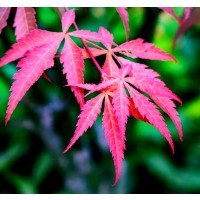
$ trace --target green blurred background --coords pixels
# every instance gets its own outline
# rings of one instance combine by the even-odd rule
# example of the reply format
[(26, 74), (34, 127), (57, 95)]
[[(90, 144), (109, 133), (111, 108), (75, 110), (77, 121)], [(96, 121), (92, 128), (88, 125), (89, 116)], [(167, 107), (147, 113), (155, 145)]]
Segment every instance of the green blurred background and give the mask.
[[(51, 78), (52, 84), (42, 78), (33, 86), (19, 104), (7, 126), (3, 126), (9, 95), (9, 89), (13, 81), (12, 77), (16, 70), (16, 61), (0, 69), (0, 161), (0, 193), (126, 193), (200, 193), (200, 76), (200, 26), (196, 25), (188, 30), (178, 41), (176, 47), (172, 50), (172, 41), (178, 27), (177, 22), (169, 15), (156, 8), (128, 8), (130, 24), (130, 39), (144, 38), (146, 42), (151, 42), (176, 57), (178, 63), (156, 61), (138, 60), (142, 63), (148, 64), (151, 68), (160, 73), (162, 81), (183, 100), (183, 105), (176, 105), (182, 121), (184, 136), (184, 142), (180, 142), (177, 131), (169, 118), (165, 115), (166, 122), (171, 132), (175, 145), (175, 153), (172, 157), (170, 146), (156, 129), (148, 124), (129, 118), (126, 134), (126, 150), (120, 180), (116, 186), (112, 186), (115, 175), (113, 161), (101, 127), (101, 115), (95, 123), (65, 155), (61, 154), (72, 137), (79, 112), (79, 107), (70, 89), (62, 86), (66, 84), (65, 76), (62, 75), (62, 66), (56, 58), (54, 68), (47, 70), (47, 75)], [(119, 16), (114, 8), (75, 8), (77, 14), (76, 19), (79, 28), (98, 31), (99, 26), (103, 26), (113, 33), (115, 42), (119, 44), (125, 42), (125, 32)], [(51, 31), (61, 31), (61, 25), (59, 16), (53, 8), (36, 8), (36, 15), (39, 28)], [(2, 57), (15, 41), (14, 32), (12, 26), (15, 12), (13, 8), (7, 26), (0, 36), (0, 56)], [(100, 75), (90, 60), (86, 60), (85, 81), (97, 83)], [(176, 8), (177, 13), (181, 15), (183, 8)], [(101, 57), (97, 59), (101, 64), (105, 58)]]

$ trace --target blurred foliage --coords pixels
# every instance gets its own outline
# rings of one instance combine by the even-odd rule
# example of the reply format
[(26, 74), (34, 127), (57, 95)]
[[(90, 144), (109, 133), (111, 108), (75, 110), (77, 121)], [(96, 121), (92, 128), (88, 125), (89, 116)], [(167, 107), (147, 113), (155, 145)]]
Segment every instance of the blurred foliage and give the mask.
[[(64, 156), (62, 152), (72, 137), (79, 112), (79, 106), (69, 88), (61, 86), (66, 84), (65, 76), (62, 75), (62, 67), (58, 59), (55, 59), (55, 67), (46, 72), (53, 82), (51, 83), (42, 78), (34, 85), (19, 104), (8, 125), (4, 128), (4, 120), (9, 94), (9, 89), (12, 83), (12, 77), (16, 70), (16, 61), (0, 69), (0, 92), (1, 96), (0, 109), (0, 193), (7, 193), (200, 193), (200, 133), (199, 129), (200, 115), (200, 65), (199, 61), (200, 55), (200, 25), (191, 28), (180, 38), (176, 46), (172, 49), (172, 41), (178, 26), (177, 22), (169, 15), (156, 8), (128, 8), (130, 25), (130, 39), (143, 38), (147, 41), (155, 44), (162, 49), (170, 53), (176, 57), (178, 63), (140, 60), (141, 63), (145, 63), (156, 71), (160, 73), (161, 78), (171, 90), (175, 92), (183, 101), (183, 106), (177, 105), (183, 125), (184, 142), (179, 141), (177, 130), (166, 115), (165, 118), (175, 143), (175, 154), (171, 155), (170, 147), (158, 131), (148, 124), (129, 118), (126, 134), (127, 138), (125, 156), (121, 176), (117, 185), (113, 188), (114, 174), (114, 165), (101, 126), (101, 116), (97, 121)], [(80, 29), (86, 29), (94, 31), (98, 31), (99, 26), (103, 26), (113, 33), (116, 43), (120, 44), (125, 41), (125, 32), (119, 16), (114, 8), (75, 8), (77, 15), (76, 20)], [(54, 31), (61, 31), (60, 17), (53, 8), (36, 8), (39, 28)], [(13, 9), (7, 25), (0, 36), (0, 57), (15, 42), (15, 38), (12, 27), (15, 9)], [(85, 72), (86, 82), (95, 83), (99, 82), (99, 75), (91, 61), (87, 60)], [(181, 14), (184, 8), (176, 8), (177, 12)], [(105, 57), (99, 57), (98, 62), (103, 63)]]

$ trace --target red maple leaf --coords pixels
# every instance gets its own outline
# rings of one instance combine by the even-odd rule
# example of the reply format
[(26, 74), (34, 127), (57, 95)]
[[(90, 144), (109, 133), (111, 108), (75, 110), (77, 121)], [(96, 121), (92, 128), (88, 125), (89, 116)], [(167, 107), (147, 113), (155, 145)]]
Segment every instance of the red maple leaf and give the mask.
[(16, 14), (13, 26), (16, 28), (15, 31), (16, 39), (18, 40), (28, 33), (32, 30), (36, 29), (37, 27), (35, 15), (36, 13), (34, 9), (34, 8), (29, 7), (25, 8), (24, 7), (20, 7), (18, 8), (17, 9)]
[[(84, 69), (82, 52), (80, 49), (73, 41), (70, 37), (73, 36), (82, 38), (90, 40), (94, 40), (98, 42), (103, 42), (112, 43), (111, 41), (97, 33), (85, 30), (76, 31), (72, 32), (67, 32), (68, 28), (74, 23), (75, 15), (74, 10), (70, 10), (65, 13), (62, 17), (62, 28), (63, 32), (53, 32), (36, 29), (30, 31), (30, 33), (19, 39), (5, 55), (0, 61), (0, 67), (20, 58), (21, 60), (17, 66), (20, 70), (14, 75), (15, 82), (13, 84), (11, 88), (11, 97), (10, 95), (8, 106), (6, 118), (6, 125), (9, 120), (11, 115), (16, 107), (18, 103), (22, 98), (30, 87), (39, 79), (46, 69), (53, 67), (54, 63), (54, 57), (60, 44), (63, 39), (65, 39), (65, 44), (62, 51), (60, 59), (64, 66), (63, 73), (68, 75), (66, 77), (69, 84), (78, 84), (84, 83), (83, 72)], [(82, 89), (71, 87), (81, 107), (84, 103), (84, 95)]]
[[(86, 30), (78, 30), (75, 20), (75, 14), (74, 10), (67, 10), (62, 16), (62, 32), (53, 32), (37, 29), (32, 30), (24, 36), (17, 34), (18, 40), (0, 61), (0, 68), (10, 62), (20, 59), (17, 65), (18, 70), (14, 76), (14, 81), (11, 87), (11, 94), (9, 99), (6, 117), (6, 125), (9, 120), (18, 103), (29, 89), (44, 73), (48, 69), (54, 66), (54, 57), (63, 39), (65, 42), (60, 56), (60, 61), (63, 65), (63, 73), (66, 77), (68, 84), (73, 92), (81, 108), (81, 112), (78, 117), (78, 120), (74, 134), (69, 144), (64, 151), (68, 151), (77, 140), (93, 125), (101, 111), (103, 103), (104, 107), (102, 125), (114, 162), (116, 174), (114, 184), (119, 180), (120, 173), (124, 156), (126, 134), (126, 125), (130, 114), (137, 119), (141, 120), (150, 124), (159, 130), (169, 143), (174, 153), (174, 145), (169, 131), (160, 112), (157, 108), (160, 107), (171, 119), (174, 123), (178, 131), (180, 139), (183, 137), (182, 128), (173, 100), (183, 103), (158, 77), (160, 75), (143, 64), (133, 62), (118, 55), (119, 54), (127, 57), (155, 60), (171, 60), (176, 61), (174, 57), (166, 53), (150, 43), (145, 42), (141, 39), (132, 40), (124, 43), (118, 46), (114, 43), (112, 34), (102, 26), (97, 33)], [(85, 67), (84, 62), (85, 58), (91, 58), (101, 74), (101, 83), (96, 85), (92, 84), (84, 83), (84, 78), (83, 71)], [(126, 9), (117, 8), (128, 33), (127, 22)], [(84, 90), (88, 90), (88, 95), (94, 92), (101, 92), (97, 96), (85, 102), (84, 99)], [(105, 54), (107, 55), (104, 63), (101, 68), (94, 57)], [(0, 10), (5, 12), (1, 15), (3, 20), (0, 20), (0, 29), (5, 26), (7, 15), (5, 10)], [(81, 39), (84, 46), (82, 50), (70, 37), (77, 37)], [(77, 29), (71, 33), (67, 31), (72, 24)], [(104, 47), (101, 47), (87, 40), (90, 40), (102, 43)], [(27, 22), (31, 21), (32, 26), (33, 19), (27, 18)], [(20, 28), (25, 30), (25, 27)]]
[[(158, 74), (154, 71), (146, 68), (148, 66), (137, 63), (134, 63), (122, 58), (118, 58), (122, 63), (121, 67), (114, 77), (103, 80), (99, 85), (80, 84), (72, 85), (79, 88), (90, 90), (90, 91), (87, 95), (98, 91), (102, 93), (88, 101), (83, 107), (81, 114), (79, 116), (79, 120), (73, 137), (64, 152), (68, 151), (69, 149), (82, 134), (90, 127), (91, 127), (100, 112), (101, 107), (104, 97), (105, 101), (103, 121), (103, 126), (106, 138), (108, 141), (113, 158), (116, 171), (116, 176), (114, 184), (118, 181), (125, 147), (125, 137), (126, 125), (130, 112), (134, 117), (150, 124), (157, 128), (166, 139), (170, 145), (173, 153), (174, 153), (174, 145), (169, 131), (160, 112), (158, 110), (156, 104), (170, 117), (176, 126), (181, 140), (182, 140), (182, 128), (178, 114), (175, 109), (175, 105), (172, 100), (175, 100), (181, 103), (181, 101), (174, 93), (169, 90), (161, 80), (157, 78)], [(149, 97), (145, 96), (143, 92), (149, 95)]]

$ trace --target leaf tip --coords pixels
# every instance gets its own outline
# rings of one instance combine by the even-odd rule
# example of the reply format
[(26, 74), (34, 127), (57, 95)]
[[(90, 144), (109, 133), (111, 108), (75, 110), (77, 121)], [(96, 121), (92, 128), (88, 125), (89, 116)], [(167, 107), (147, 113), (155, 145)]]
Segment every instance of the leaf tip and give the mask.
[(182, 135), (179, 137), (181, 142), (183, 142), (183, 136)]
[(67, 146), (64, 151), (63, 150), (62, 154), (65, 154), (69, 149)]
[(170, 59), (167, 60), (172, 60), (176, 65), (177, 63), (177, 59), (173, 56), (169, 54), (168, 54), (170, 58)]
[(119, 179), (119, 175), (116, 175), (116, 177), (114, 183), (112, 184), (113, 188), (117, 183)]
[(10, 119), (10, 115), (7, 114), (6, 116), (4, 125), (7, 126), (8, 123)]
[(182, 105), (183, 104), (181, 99), (176, 95), (174, 96), (174, 100), (178, 102), (180, 105), (181, 107)]

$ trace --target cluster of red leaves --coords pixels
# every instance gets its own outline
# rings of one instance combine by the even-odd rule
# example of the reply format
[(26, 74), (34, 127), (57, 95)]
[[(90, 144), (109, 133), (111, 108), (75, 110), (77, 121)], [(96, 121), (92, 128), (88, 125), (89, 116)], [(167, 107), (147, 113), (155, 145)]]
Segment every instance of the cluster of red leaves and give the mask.
[[(78, 102), (80, 104), (81, 110), (73, 137), (64, 152), (68, 151), (75, 142), (93, 125), (101, 111), (102, 106), (104, 103), (103, 120), (102, 125), (114, 161), (116, 176), (114, 184), (118, 181), (124, 155), (126, 124), (129, 116), (131, 115), (137, 119), (141, 120), (150, 124), (159, 130), (161, 134), (165, 137), (174, 152), (174, 145), (169, 131), (157, 106), (161, 108), (171, 119), (177, 128), (181, 141), (182, 139), (182, 127), (173, 100), (178, 101), (181, 105), (181, 100), (170, 90), (166, 86), (159, 78), (159, 74), (150, 69), (146, 65), (130, 61), (127, 57), (166, 61), (171, 60), (176, 61), (173, 57), (151, 44), (139, 39), (128, 41), (118, 46), (113, 40), (113, 35), (102, 26), (97, 33), (86, 30), (79, 30), (75, 22), (75, 10), (66, 10), (61, 19), (62, 25), (62, 32), (52, 32), (38, 29), (30, 30), (28, 34), (21, 36), (21, 32), (25, 32), (25, 27), (22, 25), (24, 17), (21, 17), (21, 21), (15, 20), (16, 33), (18, 40), (6, 54), (0, 59), (0, 67), (1, 67), (15, 60), (20, 59), (17, 65), (18, 70), (14, 76), (14, 81), (10, 89), (11, 93), (8, 104), (6, 116), (6, 125), (9, 120), (18, 103), (29, 89), (44, 73), (48, 69), (54, 66), (54, 58), (58, 48), (63, 39), (65, 42), (60, 57), (60, 61), (63, 65), (63, 74), (66, 74), (66, 79)], [(91, 58), (101, 74), (101, 81), (98, 85), (85, 83), (83, 72), (85, 67), (83, 59)], [(128, 37), (128, 14), (126, 8), (118, 8), (117, 10), (121, 17)], [(88, 90), (88, 95), (94, 92), (100, 92), (97, 96), (85, 102), (84, 95), (84, 90)], [(0, 28), (4, 27), (7, 17), (9, 13), (9, 9), (1, 10), (4, 14), (0, 14), (3, 18)], [(106, 58), (102, 68), (96, 61), (95, 57), (105, 54)], [(72, 40), (71, 36), (81, 38), (85, 48), (81, 48)], [(30, 11), (32, 17), (29, 16), (31, 28), (35, 22), (34, 12)], [(77, 29), (71, 33), (67, 31), (72, 24)], [(103, 47), (88, 41), (102, 42)], [(18, 16), (18, 12), (23, 12), (17, 9), (16, 18)]]

